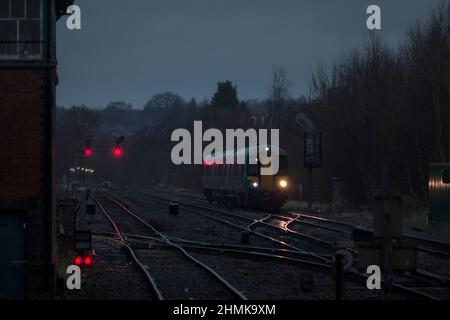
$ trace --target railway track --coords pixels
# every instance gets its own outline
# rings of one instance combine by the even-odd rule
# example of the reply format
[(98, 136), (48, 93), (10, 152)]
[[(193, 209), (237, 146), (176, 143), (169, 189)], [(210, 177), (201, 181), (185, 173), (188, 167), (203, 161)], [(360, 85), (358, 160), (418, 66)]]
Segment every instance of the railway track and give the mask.
[[(319, 228), (334, 230), (338, 232), (352, 233), (353, 228), (357, 228), (362, 229), (356, 225), (328, 218), (311, 215), (303, 214), (298, 214), (296, 220), (303, 224), (311, 224)], [(438, 256), (444, 258), (450, 258), (450, 243), (411, 235), (404, 234), (401, 236), (405, 239), (413, 241), (418, 244), (417, 249), (420, 251)], [(372, 231), (369, 229), (363, 229), (370, 233)], [(289, 212), (289, 214), (296, 214), (296, 213)]]
[[(221, 215), (212, 214), (211, 208), (188, 201), (183, 201), (181, 204), (185, 210), (219, 222), (227, 225), (242, 232), (247, 232), (259, 238), (264, 239), (290, 250), (298, 252), (302, 254), (313, 262), (318, 262), (327, 264), (331, 264), (331, 257), (326, 254), (318, 254), (312, 251), (304, 250), (303, 248), (296, 246), (278, 238), (253, 230), (254, 226), (259, 225), (264, 226), (266, 232), (271, 229), (279, 231), (284, 230), (281, 228), (264, 221), (266, 219), (257, 219), (220, 209), (214, 209), (214, 212), (218, 213)], [(145, 197), (147, 201), (149, 196), (155, 201), (160, 203), (166, 205), (168, 201), (173, 201), (177, 199), (169, 198), (155, 194), (149, 194), (144, 192), (134, 191), (127, 191), (131, 194)], [(313, 239), (305, 235), (297, 234), (296, 236), (302, 241)], [(312, 246), (313, 250), (317, 250), (317, 246)]]
[[(190, 254), (181, 246), (174, 242), (134, 212), (128, 208), (119, 200), (108, 195), (104, 194), (102, 196), (107, 199), (123, 212), (136, 221), (150, 230), (152, 236), (156, 237), (160, 242), (169, 247), (178, 250), (186, 260), (200, 268), (210, 276), (218, 284), (229, 293), (229, 295), (236, 299), (243, 300), (247, 300), (247, 298), (236, 288), (214, 270)], [(152, 275), (148, 272), (147, 268), (138, 257), (130, 242), (128, 237), (122, 232), (117, 222), (96, 197), (91, 196), (94, 201), (100, 209), (103, 214), (108, 220), (115, 230), (114, 234), (128, 251), (130, 253), (132, 260), (136, 265), (140, 271), (144, 274), (145, 278), (149, 285), (153, 298), (160, 300), (164, 299), (162, 292), (158, 287)]]
[(156, 300), (162, 300), (164, 299), (161, 292), (156, 284), (155, 280), (145, 267), (137, 257), (134, 251), (129, 244), (127, 244), (119, 227), (112, 217), (106, 210), (100, 202), (95, 197), (91, 195), (92, 200), (94, 201), (102, 213), (110, 223), (115, 232), (114, 234), (120, 239), (120, 242), (126, 250), (132, 260), (139, 271), (143, 274), (146, 281), (149, 287), (152, 298)]
[[(284, 249), (278, 249), (265, 247), (261, 247), (217, 244), (204, 242), (181, 239), (173, 237), (170, 237), (171, 240), (184, 248), (190, 249), (188, 251), (211, 252), (218, 254), (229, 254), (233, 256), (244, 257), (247, 259), (252, 258), (256, 260), (264, 260), (275, 261), (285, 263), (291, 263), (295, 265), (303, 265), (307, 263), (316, 268), (321, 269), (324, 271), (329, 271), (330, 265), (311, 262), (302, 260), (302, 254), (296, 251)], [(160, 238), (135, 234), (124, 234), (132, 247), (144, 249), (150, 247), (153, 243), (157, 242), (165, 244)], [(96, 236), (113, 237), (114, 233), (100, 232), (93, 232)]]
[[(305, 226), (315, 227), (321, 229), (343, 234), (351, 235), (353, 228), (365, 229), (353, 224), (325, 217), (316, 216), (312, 214), (298, 213), (290, 211), (286, 211), (281, 213), (271, 213), (271, 218), (277, 218), (283, 220), (288, 220), (288, 226), (298, 224)], [(443, 258), (450, 258), (450, 242), (439, 241), (422, 237), (405, 234), (401, 235), (404, 239), (414, 241), (417, 245), (417, 250)], [(209, 203), (199, 195), (176, 193), (170, 191), (158, 189), (158, 191), (172, 196), (176, 196), (177, 199), (182, 198), (186, 199), (182, 201), (191, 201), (194, 197), (198, 203), (206, 206)], [(306, 233), (297, 232), (296, 236), (301, 236), (305, 239), (309, 239), (313, 241), (315, 237), (310, 237), (310, 239)], [(320, 241), (320, 238), (316, 243), (322, 243), (324, 247), (329, 246), (329, 243)], [(286, 231), (295, 234), (294, 230), (289, 230), (289, 226)], [(242, 210), (238, 212), (250, 213)], [(268, 213), (262, 212), (259, 213), (263, 215)], [(372, 230), (364, 229), (369, 232)]]
[[(269, 240), (290, 249), (303, 252), (312, 256), (316, 256), (316, 251), (323, 255), (327, 255), (328, 259), (320, 259), (325, 263), (331, 263), (330, 253), (334, 250), (332, 241), (325, 240), (308, 234), (303, 232), (299, 232), (290, 228), (289, 225), (297, 222), (292, 217), (284, 216), (278, 214), (243, 211), (237, 211), (215, 207), (213, 211), (227, 217), (226, 223), (230, 218), (244, 223), (237, 227), (242, 231), (248, 231), (255, 235)], [(190, 210), (208, 210), (211, 217), (211, 205), (202, 199), (197, 198), (196, 200), (173, 198), (169, 198), (153, 193), (149, 194), (144, 192), (136, 191), (132, 192), (147, 196), (151, 196), (162, 201), (177, 201), (181, 203)], [(288, 239), (279, 240), (281, 231), (281, 236)], [(277, 219), (286, 223), (276, 223)], [(304, 247), (307, 247), (309, 250), (305, 252)], [(166, 192), (166, 194), (173, 195), (173, 193)], [(297, 244), (291, 244), (292, 241), (297, 242)], [(267, 236), (268, 231), (272, 236)], [(351, 252), (355, 253), (353, 249), (350, 249)]]
[[(293, 213), (289, 213), (289, 217), (275, 214), (270, 214), (260, 219), (257, 219), (219, 208), (213, 210), (225, 216), (245, 220), (250, 223), (245, 226), (235, 224), (218, 216), (205, 213), (206, 210), (210, 212), (212, 208), (199, 199), (197, 203), (189, 199), (181, 200), (180, 197), (174, 197), (162, 196), (160, 192), (157, 194), (133, 190), (132, 193), (146, 196), (165, 204), (169, 201), (177, 201), (184, 209), (233, 226), (241, 230), (246, 230), (255, 235), (263, 237), (276, 243), (281, 244), (290, 250), (302, 252), (301, 249), (291, 245), (277, 238), (260, 233), (252, 229), (252, 226), (261, 225), (296, 236), (318, 243), (320, 247), (331, 247), (331, 242), (299, 233), (289, 229), (289, 224), (296, 222), (300, 215)], [(405, 279), (399, 276), (398, 283), (394, 283), (393, 287), (398, 290), (412, 295), (416, 297), (431, 299), (448, 299), (448, 294), (444, 291), (448, 289), (445, 278), (439, 275), (428, 272), (425, 277), (420, 270), (416, 274), (410, 275)], [(288, 220), (284, 226), (277, 226), (265, 221), (272, 216), (278, 218)], [(359, 277), (359, 280), (366, 279), (365, 276), (352, 269), (346, 271), (353, 276)], [(344, 232), (342, 227), (349, 225), (338, 222), (340, 228), (326, 227), (329, 231)], [(331, 268), (330, 256), (321, 255), (324, 266)], [(318, 256), (312, 252), (303, 252), (303, 253), (312, 257)], [(309, 225), (318, 226), (317, 222)], [(438, 293), (433, 295), (433, 290)], [(304, 261), (307, 264), (312, 261)]]
[[(298, 213), (290, 211), (286, 211), (281, 214), (272, 213), (272, 215), (283, 219), (296, 218), (293, 222), (329, 230), (343, 233), (347, 233), (356, 227), (362, 229), (357, 225), (329, 218), (316, 216), (312, 214)], [(413, 240), (426, 246), (434, 248), (436, 251), (440, 250), (450, 256), (450, 242), (444, 242), (423, 237), (404, 234), (403, 237), (406, 239)], [(194, 198), (201, 203), (208, 204), (208, 202), (200, 195), (188, 193), (176, 193), (171, 191), (160, 189), (156, 189), (160, 192), (175, 196), (190, 199)], [(427, 250), (430, 248), (424, 248)]]

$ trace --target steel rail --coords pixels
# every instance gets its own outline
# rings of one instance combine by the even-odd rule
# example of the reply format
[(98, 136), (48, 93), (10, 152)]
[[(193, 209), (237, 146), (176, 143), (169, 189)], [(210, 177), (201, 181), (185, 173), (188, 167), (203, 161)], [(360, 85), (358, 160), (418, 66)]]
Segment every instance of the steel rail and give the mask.
[[(259, 253), (266, 253), (273, 254), (275, 258), (279, 256), (283, 258), (288, 256), (282, 256), (285, 255), (305, 256), (310, 257), (310, 255), (300, 252), (293, 250), (254, 246), (236, 245), (217, 244), (205, 242), (189, 240), (184, 239), (175, 237), (169, 237), (170, 240), (174, 242), (179, 244), (184, 247), (192, 245), (193, 246), (211, 248), (211, 250), (223, 251), (226, 250), (236, 250), (248, 252)], [(161, 239), (156, 237), (139, 235), (135, 234), (128, 234), (124, 233), (125, 238), (128, 239), (146, 240), (155, 241), (161, 242)], [(94, 231), (93, 234), (98, 236), (111, 237), (115, 235), (115, 233), (105, 232), (100, 232)], [(327, 255), (322, 255), (326, 258), (331, 259), (331, 256)]]
[[(272, 260), (280, 260), (286, 262), (291, 262), (302, 265), (306, 265), (313, 267), (321, 268), (324, 270), (330, 271), (331, 266), (328, 264), (310, 261), (302, 259), (285, 256), (278, 254), (253, 251), (249, 248), (242, 246), (235, 246), (236, 248), (232, 246), (227, 247), (215, 246), (214, 244), (210, 244), (192, 241), (187, 241), (179, 245), (186, 248), (217, 252), (223, 253), (223, 252), (235, 254), (240, 254), (246, 257), (251, 256), (262, 258), (269, 258)], [(143, 242), (147, 245), (152, 242), (158, 242), (170, 248), (171, 246), (169, 245), (163, 240), (161, 238), (137, 235), (125, 235), (131, 239), (148, 240)], [(104, 237), (110, 238), (113, 234), (101, 232), (97, 232), (94, 234)], [(270, 252), (271, 248), (263, 248)], [(139, 248), (145, 251), (146, 247)]]
[(160, 232), (156, 229), (150, 224), (132, 211), (126, 207), (123, 203), (118, 200), (111, 197), (105, 194), (104, 196), (114, 203), (120, 208), (127, 213), (143, 224), (149, 228), (155, 233), (160, 236), (162, 240), (169, 245), (177, 249), (187, 258), (204, 269), (215, 278), (224, 286), (238, 298), (241, 300), (247, 300), (247, 297), (244, 295), (236, 288), (214, 270), (188, 253), (184, 248), (177, 244), (171, 241), (167, 236)]
[[(292, 245), (276, 238), (271, 237), (258, 232), (253, 230), (246, 227), (241, 226), (229, 221), (201, 211), (197, 209), (193, 209), (194, 205), (190, 204), (184, 205), (186, 204), (182, 203), (183, 208), (188, 211), (223, 223), (242, 231), (246, 231), (259, 237), (273, 242), (288, 248), (302, 253), (309, 256), (314, 257), (320, 261), (326, 263), (331, 263), (331, 260), (323, 257), (323, 256), (307, 251)], [(158, 199), (160, 204), (161, 203), (167, 204), (165, 201), (172, 201), (174, 200), (155, 195), (147, 193), (135, 191), (134, 190), (133, 194), (140, 194), (144, 196)], [(201, 208), (201, 210), (211, 210)], [(258, 222), (256, 221), (252, 219), (253, 222)], [(247, 220), (250, 218), (246, 218)]]
[(126, 249), (128, 253), (131, 257), (135, 264), (144, 276), (150, 288), (151, 294), (152, 297), (157, 300), (165, 300), (155, 281), (151, 275), (145, 267), (139, 260), (135, 254), (133, 249), (128, 245), (123, 236), (119, 228), (107, 211), (99, 201), (91, 194), (90, 196), (100, 209), (103, 214), (107, 219), (110, 223), (115, 231), (115, 234), (118, 235), (122, 244)]
[[(402, 238), (408, 239), (423, 244), (416, 246), (418, 250), (423, 252), (438, 256), (446, 257), (446, 258), (450, 257), (450, 242), (445, 242), (412, 235), (407, 235), (403, 234)], [(354, 228), (359, 226), (344, 222), (343, 222), (328, 218), (318, 217), (311, 215), (299, 214), (300, 218), (304, 218), (323, 222), (336, 225), (345, 226), (348, 228)], [(432, 247), (439, 247), (439, 249), (444, 249), (445, 251), (435, 249)], [(328, 229), (333, 227), (323, 226), (323, 227)], [(431, 248), (425, 247), (423, 245), (431, 246)], [(364, 228), (364, 230), (370, 231), (372, 230)], [(322, 226), (316, 225), (320, 228), (322, 228)], [(337, 232), (341, 229), (336, 229)]]
[[(259, 224), (267, 227), (284, 231), (302, 240), (310, 241), (312, 243), (320, 246), (327, 249), (332, 249), (332, 243), (328, 241), (303, 233), (292, 230), (286, 227), (281, 227), (264, 221), (273, 217), (280, 218), (280, 215), (269, 214), (265, 217), (260, 219), (255, 219), (247, 217), (225, 210), (218, 209), (214, 211), (245, 220), (251, 223), (245, 228), (249, 231), (255, 231), (251, 229), (251, 228)], [(188, 204), (197, 208), (206, 209), (204, 206), (196, 204), (189, 200), (190, 203)], [(291, 220), (292, 218), (284, 216), (281, 218)], [(187, 203), (183, 201), (183, 206)], [(160, 196), (153, 195), (152, 196), (158, 197)], [(150, 195), (145, 193), (143, 194)], [(164, 198), (162, 199), (169, 200)], [(295, 247), (292, 248), (295, 250)]]
[[(351, 231), (314, 223), (298, 220), (301, 218), (309, 219), (318, 221), (322, 221), (328, 223), (352, 229), (359, 226), (349, 223), (335, 220), (330, 218), (318, 217), (314, 215), (309, 214), (299, 213), (288, 211), (287, 213), (296, 216), (291, 223), (298, 223), (332, 231), (344, 233), (351, 233)], [(409, 239), (418, 241), (429, 244), (434, 246), (445, 247), (445, 249), (450, 251), (450, 242), (444, 242), (440, 241), (417, 236), (407, 235), (402, 235), (402, 237)], [(418, 247), (419, 250), (433, 254), (448, 257), (450, 256), (450, 253), (423, 247)], [(160, 192), (189, 198), (189, 201), (191, 201), (191, 195), (187, 194), (173, 192), (168, 190), (156, 189)], [(276, 218), (283, 219), (287, 219), (291, 220), (293, 218), (286, 216), (272, 213), (271, 215)], [(199, 196), (196, 200), (207, 203), (206, 201)], [(243, 216), (235, 215), (236, 217), (246, 219), (252, 219)]]
[[(317, 256), (314, 253), (305, 251), (295, 246), (289, 244), (281, 240), (271, 237), (265, 235), (250, 229), (254, 226), (259, 224), (263, 226), (284, 231), (300, 238), (303, 240), (308, 240), (316, 244), (324, 246), (328, 246), (329, 244), (320, 239), (304, 234), (291, 230), (287, 230), (272, 224), (265, 222), (266, 219), (270, 218), (271, 214), (263, 218), (259, 219), (255, 219), (247, 217), (231, 212), (218, 208), (213, 211), (247, 221), (251, 223), (245, 227), (237, 226), (242, 230), (247, 231), (269, 240), (274, 241), (282, 245), (298, 251), (311, 254), (313, 256)], [(190, 211), (197, 211), (186, 207), (193, 207), (197, 209), (206, 210), (211, 210), (211, 208), (205, 207), (201, 205), (196, 204), (189, 201), (190, 203), (183, 202), (182, 204), (184, 208)], [(144, 195), (158, 198), (162, 200), (169, 201), (174, 201), (173, 199), (161, 197), (162, 196), (141, 192), (137, 192)], [(217, 218), (213, 216), (207, 215), (208, 217)], [(224, 220), (230, 223), (228, 220)], [(223, 220), (218, 218), (216, 219)]]
[[(205, 247), (214, 248), (218, 250), (228, 249), (258, 252), (266, 252), (280, 255), (285, 254), (290, 254), (309, 257), (311, 255), (300, 252), (293, 250), (262, 247), (253, 246), (235, 245), (215, 244), (211, 243), (196, 241), (188, 240), (172, 237), (169, 238), (175, 242), (180, 243), (181, 246), (188, 245), (204, 246)], [(157, 240), (157, 238), (137, 235), (130, 235), (126, 234), (127, 237), (131, 238), (140, 239)], [(324, 257), (330, 259), (330, 256), (324, 255)]]
[[(332, 247), (332, 243), (316, 237), (303, 233), (292, 230), (288, 228), (280, 227), (264, 221), (272, 217), (281, 219), (285, 219), (290, 220), (287, 224), (294, 222), (291, 217), (288, 217), (275, 214), (269, 214), (265, 217), (261, 219), (255, 219), (244, 216), (218, 208), (214, 211), (243, 220), (250, 222), (250, 224), (246, 227), (249, 229), (259, 224), (263, 225), (267, 227), (274, 228), (287, 232), (297, 237), (311, 242), (322, 247), (328, 248)], [(206, 209), (210, 210), (210, 208), (204, 206), (196, 203), (193, 201), (188, 199), (183, 201), (183, 205), (189, 205), (193, 206), (197, 208)], [(159, 197), (165, 200), (169, 200), (169, 199), (158, 196), (152, 194), (151, 196)], [(137, 191), (140, 193), (145, 195), (149, 195), (151, 194)], [(172, 202), (175, 199), (170, 199)], [(165, 192), (171, 194), (171, 192)], [(187, 200), (190, 203), (186, 203)]]
[[(439, 300), (434, 296), (433, 296), (428, 293), (418, 290), (414, 288), (409, 288), (403, 285), (393, 283), (393, 287), (410, 294), (417, 296), (424, 297), (428, 299)], [(191, 212), (195, 212), (201, 215), (209, 217), (216, 220), (225, 222), (225, 223), (234, 225), (240, 229), (249, 231), (258, 235), (260, 234), (252, 230), (244, 228), (240, 226), (233, 224), (226, 220), (213, 216), (203, 213), (197, 210), (194, 210), (188, 207), (197, 207), (190, 201), (191, 203), (186, 204), (184, 201), (181, 205), (184, 205), (184, 209)], [(167, 198), (149, 193), (138, 191), (133, 191), (134, 194), (138, 193), (139, 194), (153, 198), (168, 201), (174, 201), (174, 199)], [(350, 269), (346, 272), (359, 277), (365, 279), (365, 276), (353, 270)], [(273, 238), (277, 243), (279, 241), (283, 244), (295, 250), (299, 249), (295, 247), (277, 239)], [(253, 219), (247, 217), (243, 217), (244, 219), (249, 220), (253, 220), (250, 225), (260, 223), (259, 220)], [(350, 224), (345, 223), (337, 221), (337, 224), (351, 226)], [(229, 213), (223, 210), (216, 210), (217, 212), (221, 212), (230, 215)], [(262, 222), (262, 224), (266, 224), (277, 228), (276, 226), (268, 223)], [(327, 221), (327, 219), (319, 218), (319, 220), (323, 220)], [(263, 235), (261, 235), (265, 238), (273, 239)], [(260, 219), (261, 220), (265, 220), (267, 217)], [(302, 217), (306, 215), (301, 214)], [(236, 214), (230, 214), (234, 216)], [(296, 231), (290, 230), (294, 232)], [(176, 200), (179, 201), (179, 199)]]

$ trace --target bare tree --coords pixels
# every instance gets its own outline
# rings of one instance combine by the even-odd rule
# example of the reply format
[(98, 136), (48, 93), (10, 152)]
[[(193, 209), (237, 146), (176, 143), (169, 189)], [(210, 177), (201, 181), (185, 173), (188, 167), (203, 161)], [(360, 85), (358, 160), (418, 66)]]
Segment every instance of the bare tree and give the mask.
[(269, 85), (268, 89), (269, 101), (269, 105), (270, 127), (279, 126), (280, 122), (280, 110), (289, 97), (289, 90), (292, 84), (287, 77), (287, 73), (286, 69), (280, 66), (275, 66), (273, 69), (272, 76)]

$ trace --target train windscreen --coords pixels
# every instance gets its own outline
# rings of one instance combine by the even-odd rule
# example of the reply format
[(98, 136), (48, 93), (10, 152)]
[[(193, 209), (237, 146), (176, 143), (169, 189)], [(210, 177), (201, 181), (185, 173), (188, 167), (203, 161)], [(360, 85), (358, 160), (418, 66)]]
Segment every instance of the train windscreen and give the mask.
[(279, 168), (278, 175), (283, 175), (281, 176), (287, 175), (287, 157), (285, 156), (280, 156), (279, 161)]

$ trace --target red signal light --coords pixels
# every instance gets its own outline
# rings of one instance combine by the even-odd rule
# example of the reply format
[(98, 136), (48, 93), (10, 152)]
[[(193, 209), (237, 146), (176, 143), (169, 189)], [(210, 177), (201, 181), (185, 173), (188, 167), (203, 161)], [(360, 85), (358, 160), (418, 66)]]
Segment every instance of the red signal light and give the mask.
[(85, 153), (86, 156), (91, 156), (92, 154), (92, 150), (88, 148), (86, 148), (84, 153)]
[(215, 162), (217, 161), (214, 161), (210, 162), (206, 161), (201, 165), (206, 166), (215, 166), (219, 164)]
[(121, 148), (117, 147), (115, 147), (113, 151), (114, 156), (118, 157), (122, 156), (123, 152), (123, 150)]
[(81, 266), (82, 260), (83, 262), (82, 257), (78, 256), (77, 256), (74, 260), (75, 264), (79, 266), (80, 264)]
[(84, 262), (85, 266), (86, 264), (87, 266), (92, 264), (92, 258), (90, 256), (86, 256), (88, 257), (85, 257)]

